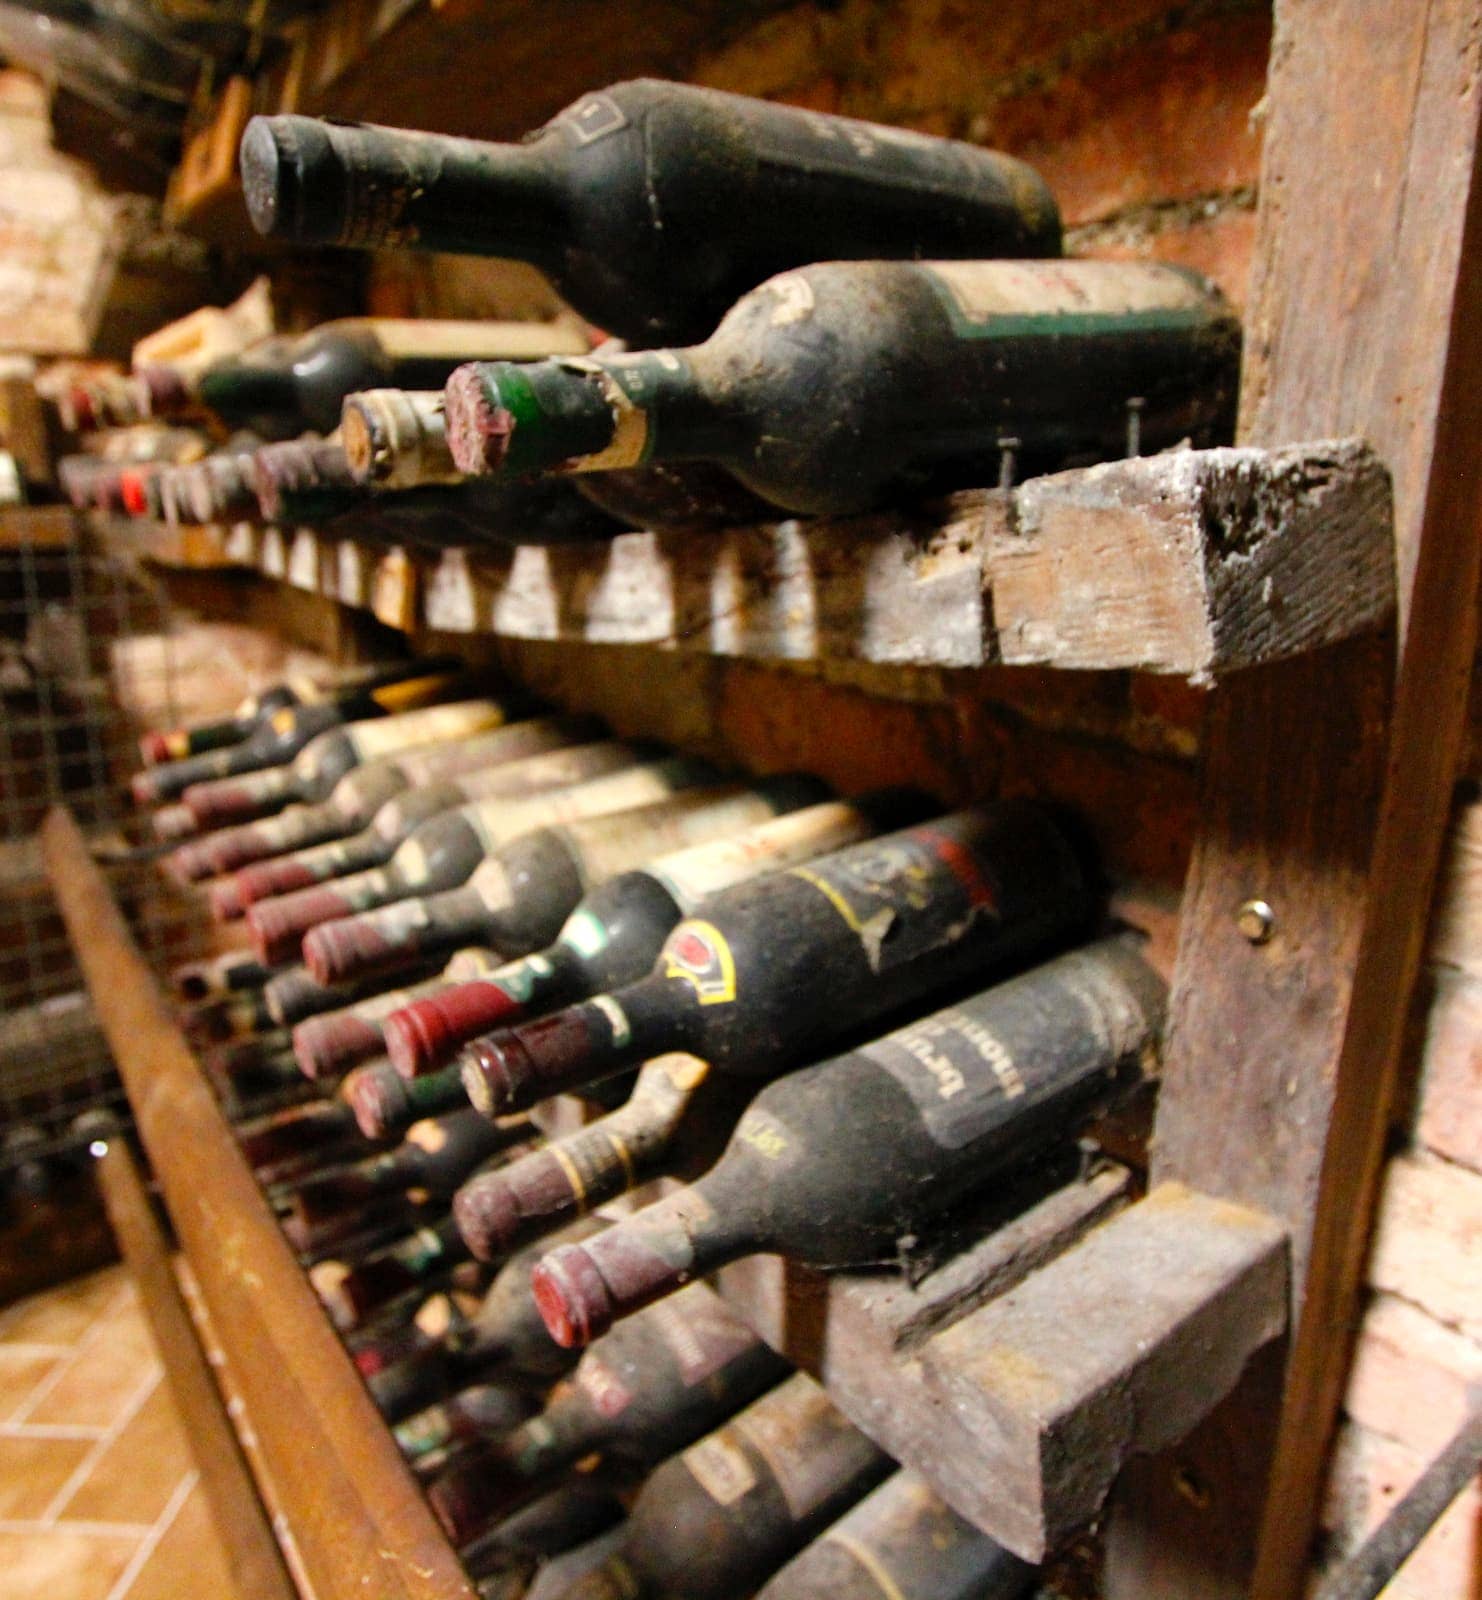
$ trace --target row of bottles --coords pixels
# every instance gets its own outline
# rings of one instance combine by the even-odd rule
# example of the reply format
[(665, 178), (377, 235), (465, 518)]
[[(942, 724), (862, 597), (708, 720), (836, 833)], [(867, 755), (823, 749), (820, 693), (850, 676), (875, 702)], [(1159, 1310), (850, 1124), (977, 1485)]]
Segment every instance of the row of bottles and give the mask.
[(253, 119), (240, 152), (247, 208), (259, 229), (304, 244), (431, 248), (518, 257), (543, 269), (583, 319), (520, 325), (348, 319), (292, 340), (276, 337), (196, 370), (144, 367), (131, 382), (142, 412), (202, 422), (210, 450), (79, 479), (79, 492), (178, 521), (265, 520), (299, 527), (353, 514), (364, 533), (433, 544), (604, 538), (624, 527), (702, 527), (867, 510), (919, 496), (1178, 443), (1223, 443), (1233, 430), (1240, 324), (1217, 290), (1197, 275), (1159, 264), (1062, 259), (1056, 203), (1037, 173), (1012, 158), (962, 143), (673, 83), (639, 80), (587, 95), (517, 146), (287, 116)]
[[(810, 1380), (789, 1371), (700, 1280), (736, 1257), (764, 1250), (822, 1267), (917, 1267), (984, 1192), (1060, 1150), (1153, 1070), (1164, 996), (1133, 935), (1099, 925), (1095, 871), (1052, 809), (1015, 800), (941, 816), (925, 797), (894, 790), (842, 801), (805, 778), (729, 785), (705, 763), (609, 738), (588, 721), (548, 717), (489, 680), (474, 687), (444, 663), (406, 663), (397, 682), (439, 681), (413, 710), (356, 716), (363, 682), (321, 686), (292, 701), (275, 687), (186, 761), (243, 750), (261, 725), (311, 705), (350, 708), (275, 763), (175, 789), (168, 760), (152, 768), (198, 831), (174, 848), (174, 868), (228, 920), (310, 894), (330, 897), (286, 946), (238, 952), (178, 973), (185, 1015), (259, 1182), (443, 1524), (487, 1593), (555, 1596), (805, 1594), (1018, 1595), (1032, 1577), (853, 1430)], [(246, 782), (258, 817), (213, 828), (213, 788)], [(221, 886), (275, 865), (306, 886), (258, 899)], [(314, 859), (364, 836), (386, 814), (380, 866)], [(588, 1099), (585, 1126), (557, 1135), (542, 1100), (575, 1089)], [(281, 963), (326, 948), (359, 952), (342, 972)], [(607, 1209), (662, 1177), (684, 1183), (635, 1211)], [(185, 730), (149, 752), (189, 749), (198, 736)]]

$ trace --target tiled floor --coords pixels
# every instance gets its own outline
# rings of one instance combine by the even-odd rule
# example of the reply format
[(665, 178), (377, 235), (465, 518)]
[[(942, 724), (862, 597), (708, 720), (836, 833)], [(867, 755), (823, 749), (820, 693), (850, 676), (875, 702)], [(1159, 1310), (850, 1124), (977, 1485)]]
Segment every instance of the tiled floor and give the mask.
[(112, 1267), (0, 1311), (0, 1600), (200, 1600), (237, 1600), (172, 1399), (131, 1283), (123, 1267)]

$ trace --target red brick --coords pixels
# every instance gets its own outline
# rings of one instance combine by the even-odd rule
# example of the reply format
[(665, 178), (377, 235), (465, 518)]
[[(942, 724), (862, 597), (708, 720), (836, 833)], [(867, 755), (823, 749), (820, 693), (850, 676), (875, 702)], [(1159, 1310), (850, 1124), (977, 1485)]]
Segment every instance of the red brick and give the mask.
[(1424, 1026), (1420, 1080), (1414, 1128), (1415, 1139), (1431, 1151), (1482, 1172), (1482, 982), (1472, 976), (1443, 971), (1436, 973), (1434, 996)]
[(1482, 1379), (1482, 1348), (1420, 1310), (1392, 1296), (1380, 1294), (1368, 1306), (1361, 1327), (1344, 1403), (1346, 1413), (1364, 1426), (1402, 1444), (1426, 1459), (1437, 1454), (1468, 1414), (1468, 1386)]
[(1161, 227), (1126, 241), (1114, 235), (1104, 240), (1094, 228), (1083, 242), (1077, 242), (1072, 253), (1096, 258), (1156, 260), (1194, 269), (1216, 282), (1238, 310), (1244, 310), (1257, 229), (1257, 217), (1252, 207), (1229, 207), (1177, 227)]
[(1267, 18), (1253, 13), (1209, 20), (1196, 28), (1178, 31), (1002, 102), (973, 125), (972, 136), (1012, 152), (1035, 164), (1057, 194), (1067, 224), (1091, 221), (1141, 204), (1229, 191), (1259, 181), (1260, 137), (1249, 115), (1264, 93), (1268, 45)]

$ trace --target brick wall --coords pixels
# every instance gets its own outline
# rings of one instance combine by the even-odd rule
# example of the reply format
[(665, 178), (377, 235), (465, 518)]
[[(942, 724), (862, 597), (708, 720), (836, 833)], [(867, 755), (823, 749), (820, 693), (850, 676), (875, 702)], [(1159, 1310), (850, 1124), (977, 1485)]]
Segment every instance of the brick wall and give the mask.
[[(1331, 1558), (1352, 1550), (1407, 1490), (1460, 1424), (1468, 1408), (1468, 1385), (1482, 1385), (1482, 801), (1469, 783), (1455, 810), (1432, 925), (1426, 972), (1416, 1010), (1409, 1098), (1395, 1133), (1396, 1150), (1387, 1169), (1367, 1274), (1368, 1294), (1340, 1426), (1323, 1520)], [(1395, 1600), (1475, 1600), (1482, 1577), (1482, 1492), (1474, 1482), (1433, 1530), (1385, 1593)]]

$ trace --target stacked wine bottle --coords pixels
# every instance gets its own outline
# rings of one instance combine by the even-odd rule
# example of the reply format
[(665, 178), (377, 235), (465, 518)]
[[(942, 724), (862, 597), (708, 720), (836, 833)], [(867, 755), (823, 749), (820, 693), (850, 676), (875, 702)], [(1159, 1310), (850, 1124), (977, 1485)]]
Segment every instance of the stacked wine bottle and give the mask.
[(1027, 1593), (1035, 1576), (893, 1462), (743, 1322), (705, 1279), (736, 1257), (766, 1250), (818, 1267), (924, 1271), (963, 1242), (963, 1219), (1041, 1166), (1055, 1172), (1091, 1123), (1148, 1078), (1162, 1021), (1163, 989), (1131, 934), (1103, 926), (1094, 867), (1056, 814), (1025, 800), (944, 813), (926, 796), (896, 789), (841, 799), (806, 775), (739, 780), (697, 759), (610, 735), (591, 719), (549, 713), (496, 682), (438, 660), (363, 667), (333, 682), (274, 683), (221, 724), (147, 736), (137, 790), (170, 846), (164, 863), (244, 945), (175, 974), (184, 1016), (248, 1161), (439, 1518), (486, 1596), (806, 1596), (830, 1592), (986, 1599)]
[(543, 271), (571, 309), (543, 324), (347, 319), (191, 363), (155, 363), (67, 396), (67, 415), (79, 424), (151, 418), (108, 449), (71, 458), (62, 479), (76, 501), (177, 522), (326, 526), (412, 547), (605, 540), (628, 528), (706, 529), (792, 517), (848, 514), (1181, 442), (1225, 443), (1233, 432), (1240, 323), (1212, 283), (1166, 264), (1061, 259), (1058, 208), (1043, 180), (1023, 162), (976, 146), (674, 83), (638, 80), (587, 94), (517, 146), (291, 116), (254, 118), (240, 149), (246, 204), (259, 230), (302, 245), (427, 249), (520, 258)]

